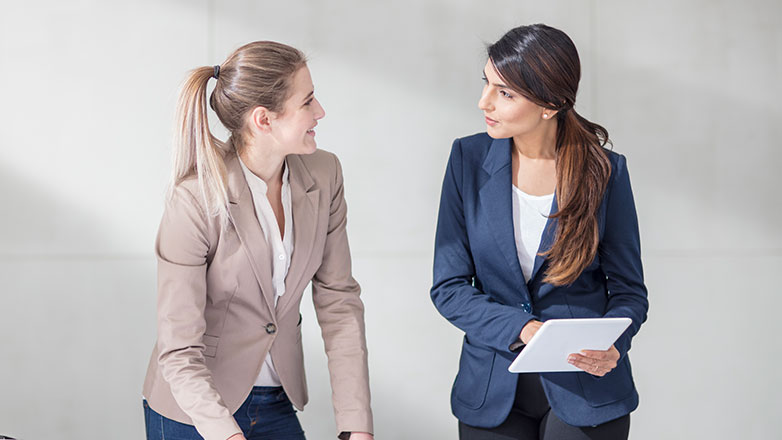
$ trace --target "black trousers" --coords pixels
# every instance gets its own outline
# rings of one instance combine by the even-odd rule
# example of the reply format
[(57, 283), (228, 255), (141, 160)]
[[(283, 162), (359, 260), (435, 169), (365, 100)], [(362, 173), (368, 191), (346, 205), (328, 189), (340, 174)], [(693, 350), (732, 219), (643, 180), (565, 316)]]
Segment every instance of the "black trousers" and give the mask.
[(594, 427), (577, 427), (569, 425), (557, 417), (551, 410), (541, 384), (539, 375), (534, 373), (521, 373), (519, 378), (514, 405), (508, 417), (500, 426), (493, 428), (478, 428), (459, 422), (459, 440), (626, 440), (629, 434), (630, 418), (629, 414), (619, 418)]

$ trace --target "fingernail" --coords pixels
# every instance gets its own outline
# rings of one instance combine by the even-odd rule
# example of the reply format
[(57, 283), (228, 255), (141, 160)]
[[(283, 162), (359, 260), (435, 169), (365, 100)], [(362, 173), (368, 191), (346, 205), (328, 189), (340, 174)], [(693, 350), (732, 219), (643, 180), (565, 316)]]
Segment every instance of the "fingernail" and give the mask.
[(575, 362), (575, 358), (573, 356), (569, 356), (571, 357), (568, 357), (568, 363), (573, 364)]

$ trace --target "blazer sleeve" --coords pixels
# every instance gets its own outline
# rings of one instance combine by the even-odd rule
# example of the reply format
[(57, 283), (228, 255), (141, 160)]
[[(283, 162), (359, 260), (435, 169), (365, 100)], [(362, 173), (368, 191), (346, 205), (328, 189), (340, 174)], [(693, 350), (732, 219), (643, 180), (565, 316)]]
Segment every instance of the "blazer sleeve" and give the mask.
[(346, 230), (347, 216), (347, 206), (345, 202), (342, 169), (336, 156), (332, 156), (336, 165), (333, 176), (328, 226), (322, 261), (312, 280), (313, 303), (321, 330), (328, 361), (337, 432), (373, 432), (368, 370), (368, 356), (365, 336), (364, 307), (360, 297), (361, 288), (352, 275), (350, 252)]
[(209, 246), (207, 217), (194, 196), (182, 185), (178, 185), (167, 204), (159, 229), (156, 246), (158, 266), (158, 291), (157, 314), (159, 363), (163, 377), (169, 385), (174, 398), (183, 411), (190, 417), (199, 433), (207, 440), (224, 440), (241, 431), (219, 394), (204, 360), (202, 338), (206, 328), (204, 313), (207, 295), (206, 284), (207, 258)]
[(435, 241), (433, 283), (430, 293), (433, 302), (438, 311), (448, 320), (463, 331), (471, 343), (490, 347), (497, 351), (509, 354), (519, 346), (518, 339), (524, 325), (536, 317), (518, 308), (499, 303), (473, 285), (476, 273), (470, 247), (470, 242), (465, 223), (463, 195), (463, 167), (460, 141), (458, 138), (453, 145), (443, 182)]
[(612, 172), (612, 183), (609, 188), (606, 210), (604, 235), (599, 246), (599, 252), (601, 267), (606, 276), (608, 301), (604, 317), (628, 317), (632, 319), (632, 323), (616, 342), (615, 346), (623, 359), (630, 349), (631, 340), (647, 317), (648, 306), (647, 291), (643, 278), (638, 221), (625, 156), (619, 155), (618, 160)]

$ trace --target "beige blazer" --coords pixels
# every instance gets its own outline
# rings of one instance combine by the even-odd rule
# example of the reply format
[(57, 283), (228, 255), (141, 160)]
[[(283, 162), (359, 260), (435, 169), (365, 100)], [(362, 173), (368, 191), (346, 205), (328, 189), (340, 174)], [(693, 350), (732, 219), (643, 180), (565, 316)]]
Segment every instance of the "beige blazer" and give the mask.
[(156, 244), (158, 264), (157, 342), (152, 353), (143, 389), (143, 393), (151, 408), (168, 418), (193, 425), (206, 440), (224, 440), (240, 430), (232, 416), (249, 394), (270, 349), (283, 387), (295, 407), (301, 411), (308, 400), (302, 349), (299, 307), (303, 291), (311, 280), (313, 301), (327, 352), (337, 431), (373, 432), (368, 373), (363, 304), (359, 297), (361, 288), (351, 275), (351, 260), (346, 232), (346, 213), (341, 166), (334, 154), (319, 150), (310, 155), (290, 155), (286, 158), (290, 177), (294, 238), (294, 251), (285, 284), (286, 289), (275, 309), (271, 262), (263, 234), (256, 217), (251, 194), (235, 152), (226, 156), (230, 224), (222, 229), (218, 219), (206, 214), (195, 176), (176, 186), (162, 218)]

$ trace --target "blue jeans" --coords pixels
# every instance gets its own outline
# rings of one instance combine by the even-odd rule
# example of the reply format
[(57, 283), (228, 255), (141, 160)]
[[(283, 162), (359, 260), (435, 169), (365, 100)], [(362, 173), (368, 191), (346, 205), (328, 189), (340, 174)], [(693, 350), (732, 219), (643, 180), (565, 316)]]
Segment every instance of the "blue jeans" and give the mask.
[[(248, 397), (238, 410), (234, 413), (234, 417), (247, 440), (305, 440), (304, 432), (297, 418), (293, 407), (282, 387), (254, 387)], [(147, 440), (204, 440), (192, 425), (184, 424), (167, 418), (154, 411), (144, 399), (143, 404), (144, 408)]]

